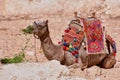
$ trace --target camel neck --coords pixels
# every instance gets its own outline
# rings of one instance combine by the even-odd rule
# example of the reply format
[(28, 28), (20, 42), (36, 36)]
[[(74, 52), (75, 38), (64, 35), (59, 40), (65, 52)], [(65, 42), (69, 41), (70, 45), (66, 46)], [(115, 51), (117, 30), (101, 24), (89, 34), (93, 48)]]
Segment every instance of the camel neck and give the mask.
[(51, 44), (49, 43), (53, 44), (52, 40), (51, 39), (49, 33), (44, 39), (44, 40), (39, 39), (41, 40), (41, 43), (47, 44), (47, 43)]
[(54, 53), (54, 51), (53, 51), (55, 47), (50, 37), (50, 35), (49, 35), (42, 41), (41, 42), (41, 46), (43, 50), (46, 57), (50, 60), (51, 60)]

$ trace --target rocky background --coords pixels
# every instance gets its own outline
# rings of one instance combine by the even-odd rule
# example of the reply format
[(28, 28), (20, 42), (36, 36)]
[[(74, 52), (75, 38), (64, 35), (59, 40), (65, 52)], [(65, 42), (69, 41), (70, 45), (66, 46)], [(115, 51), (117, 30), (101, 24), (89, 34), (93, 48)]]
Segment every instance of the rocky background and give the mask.
[[(37, 61), (36, 60), (36, 57), (33, 55), (36, 53), (38, 61), (41, 62), (45, 62), (48, 60), (45, 58), (40, 46), (40, 41), (36, 39), (34, 39), (32, 35), (25, 36), (22, 32), (21, 30), (31, 24), (32, 24), (33, 21), (38, 20), (44, 20), (48, 19), (49, 21), (50, 37), (51, 35), (52, 40), (55, 44), (59, 44), (57, 43), (61, 38), (62, 33), (63, 35), (64, 30), (67, 26), (69, 21), (73, 18), (73, 14), (75, 10), (76, 11), (80, 13), (78, 14), (83, 17), (91, 16), (92, 11), (93, 12), (96, 12), (97, 17), (101, 19), (102, 23), (102, 25), (106, 27), (106, 30), (109, 35), (116, 41), (117, 49), (117, 56), (116, 56), (118, 63), (120, 60), (120, 53), (119, 55), (120, 49), (120, 39), (119, 41), (120, 35), (120, 0), (0, 0), (0, 54), (2, 58), (7, 57), (12, 57), (16, 54), (19, 54), (22, 49), (26, 44), (26, 37), (29, 38), (30, 36), (30, 40), (25, 54), (26, 56), (26, 61), (33, 62)], [(103, 70), (102, 78), (104, 78), (100, 80), (119, 80), (120, 78), (118, 68), (114, 69), (108, 70)], [(73, 70), (72, 75), (76, 75), (79, 76), (82, 74), (77, 70)], [(93, 73), (94, 76), (97, 74)], [(113, 78), (113, 73), (115, 74)], [(93, 80), (93, 76), (91, 79), (92, 80)], [(110, 73), (111, 75), (111, 76), (109, 75)], [(89, 77), (90, 78), (90, 74)], [(107, 79), (106, 77), (107, 75)]]

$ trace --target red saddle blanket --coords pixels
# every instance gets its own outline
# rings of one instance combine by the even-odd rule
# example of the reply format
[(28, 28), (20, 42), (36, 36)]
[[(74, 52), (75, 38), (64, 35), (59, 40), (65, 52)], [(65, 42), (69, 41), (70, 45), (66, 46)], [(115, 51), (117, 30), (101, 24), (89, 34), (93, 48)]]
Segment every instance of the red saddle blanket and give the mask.
[(62, 43), (63, 41), (63, 48), (64, 50), (69, 52), (73, 54), (72, 55), (76, 57), (76, 61), (77, 63), (79, 52), (78, 51), (84, 38), (84, 34), (83, 29), (80, 24), (81, 23), (77, 23), (77, 21), (72, 21), (71, 23), (70, 21), (69, 27), (65, 30), (65, 34), (64, 32)]
[(63, 37), (63, 42), (65, 43), (63, 43), (65, 47), (67, 44), (68, 49), (70, 45), (71, 46), (74, 48), (75, 46), (75, 48), (79, 48), (80, 44), (82, 41), (84, 37), (84, 34), (82, 26), (80, 24), (79, 20), (72, 20), (70, 23), (68, 28), (66, 29)]
[(101, 53), (104, 49), (104, 35), (103, 28), (102, 28), (100, 20), (95, 18), (87, 18), (89, 19), (85, 19), (83, 22), (84, 26), (84, 30), (86, 38), (86, 48), (88, 52), (88, 54), (90, 54), (93, 53), (91, 54), (97, 53)]

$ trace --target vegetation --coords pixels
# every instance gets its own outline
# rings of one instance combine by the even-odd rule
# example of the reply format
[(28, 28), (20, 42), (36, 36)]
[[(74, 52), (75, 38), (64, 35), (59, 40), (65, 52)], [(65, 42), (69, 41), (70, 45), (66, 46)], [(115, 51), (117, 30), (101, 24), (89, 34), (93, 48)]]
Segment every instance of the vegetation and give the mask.
[(26, 29), (22, 29), (23, 34), (26, 36), (26, 41), (24, 47), (20, 50), (23, 50), (17, 55), (16, 55), (12, 58), (7, 58), (1, 59), (1, 63), (5, 64), (12, 63), (19, 63), (24, 61), (25, 55), (25, 50), (27, 49), (29, 41), (30, 41), (30, 37), (28, 38), (27, 39), (27, 34), (31, 34), (33, 30), (33, 27), (32, 26), (28, 26)]
[(32, 34), (32, 33), (34, 29), (30, 24), (26, 29), (22, 29), (22, 32), (25, 34)]
[(12, 58), (7, 58), (1, 59), (1, 63), (7, 64), (8, 63), (18, 63), (22, 62), (25, 56), (24, 54), (21, 54), (17, 55)]

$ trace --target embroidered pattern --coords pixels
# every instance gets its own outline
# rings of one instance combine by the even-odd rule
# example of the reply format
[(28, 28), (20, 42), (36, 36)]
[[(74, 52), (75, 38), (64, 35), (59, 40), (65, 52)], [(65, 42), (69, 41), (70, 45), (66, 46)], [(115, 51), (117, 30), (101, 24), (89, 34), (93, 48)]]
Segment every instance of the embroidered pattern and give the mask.
[(63, 41), (63, 48), (65, 51), (69, 51), (74, 57), (75, 55), (76, 61), (75, 59), (76, 63), (78, 60), (79, 52), (78, 51), (81, 45), (81, 43), (84, 37), (84, 33), (82, 28), (81, 25), (74, 22), (75, 23), (72, 23), (70, 24), (68, 29), (65, 30), (65, 34), (61, 37), (63, 37), (62, 43)]
[(103, 51), (104, 47), (104, 38), (103, 40), (104, 36), (103, 33), (104, 35), (103, 31), (100, 20), (99, 20), (95, 18), (91, 18), (89, 19), (90, 18), (86, 19), (83, 21), (84, 25), (84, 29), (86, 37), (87, 41), (86, 39), (87, 47), (88, 54), (91, 53), (95, 53)]

